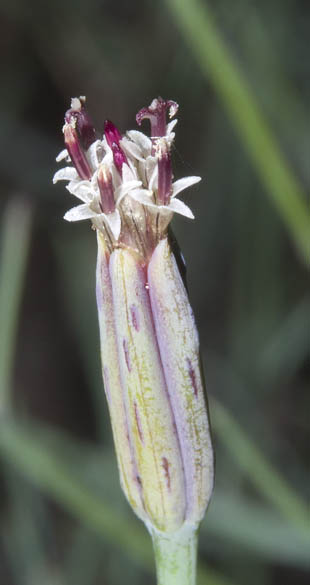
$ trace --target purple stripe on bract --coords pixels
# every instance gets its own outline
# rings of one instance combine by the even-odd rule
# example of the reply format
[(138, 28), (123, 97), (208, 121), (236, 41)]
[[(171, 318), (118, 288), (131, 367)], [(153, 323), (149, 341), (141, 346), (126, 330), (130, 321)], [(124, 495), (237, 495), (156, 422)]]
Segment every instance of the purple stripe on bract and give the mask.
[(187, 363), (188, 371), (191, 381), (195, 397), (197, 398), (198, 394), (198, 389), (197, 385), (196, 376), (191, 360), (188, 358), (186, 359)]
[(133, 325), (136, 331), (139, 331), (140, 327), (140, 320), (138, 308), (133, 303), (130, 308), (131, 316)]
[(143, 445), (144, 442), (143, 432), (142, 430), (141, 421), (138, 409), (136, 402), (134, 402), (134, 410), (137, 427), (138, 432), (140, 440)]
[(129, 352), (128, 345), (128, 343), (126, 339), (123, 339), (123, 347), (125, 359), (128, 371), (130, 372), (131, 370), (131, 364)]
[(162, 466), (164, 470), (167, 486), (170, 491), (171, 486), (171, 482), (170, 473), (169, 469), (170, 465), (166, 457), (163, 457), (162, 460)]

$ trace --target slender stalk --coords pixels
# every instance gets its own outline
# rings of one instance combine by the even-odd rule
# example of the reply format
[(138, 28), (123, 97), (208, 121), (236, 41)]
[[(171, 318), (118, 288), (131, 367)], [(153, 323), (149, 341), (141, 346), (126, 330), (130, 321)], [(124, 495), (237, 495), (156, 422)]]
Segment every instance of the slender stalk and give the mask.
[(155, 558), (157, 577), (157, 585), (196, 585), (197, 537), (197, 530), (192, 527), (185, 526), (180, 531), (173, 533), (167, 533), (153, 532), (152, 535)]

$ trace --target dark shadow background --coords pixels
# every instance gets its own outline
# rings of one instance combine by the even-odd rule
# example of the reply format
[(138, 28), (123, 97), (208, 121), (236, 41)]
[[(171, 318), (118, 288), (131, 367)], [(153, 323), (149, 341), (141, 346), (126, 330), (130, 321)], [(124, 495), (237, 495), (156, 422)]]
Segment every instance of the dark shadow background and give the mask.
[[(62, 119), (72, 96), (84, 94), (98, 130), (102, 130), (105, 117), (113, 120), (122, 131), (135, 127), (135, 113), (159, 94), (180, 103), (174, 159), (176, 177), (194, 174), (203, 176), (201, 184), (184, 195), (196, 217), (195, 223), (176, 217), (173, 225), (187, 262), (190, 297), (199, 327), (203, 359), (210, 396), (220, 401), (299, 495), (306, 499), (307, 457), (307, 428), (309, 421), (308, 317), (310, 304), (307, 273), (282, 222), (267, 195), (210, 84), (203, 77), (163, 1), (79, 1), (0, 0), (1, 91), (0, 96), (0, 211), (16, 195), (30, 203), (34, 215), (15, 354), (13, 383), (15, 412), (65, 433), (68, 439), (85, 443), (85, 475), (100, 477), (116, 507), (130, 516), (117, 482), (110, 430), (101, 383), (94, 289), (96, 244), (89, 224), (66, 224), (61, 217), (75, 203), (62, 184), (52, 185), (56, 154), (62, 149)], [(309, 43), (310, 3), (299, 0), (263, 0), (259, 3), (246, 0), (208, 2), (213, 8), (217, 23), (273, 129), (291, 168), (309, 191)], [(3, 467), (0, 583), (4, 585), (85, 585), (152, 582), (150, 574), (116, 547), (86, 528), (82, 529), (66, 509), (49, 498), (13, 467)], [(282, 521), (232, 458), (215, 427), (217, 455), (217, 487), (227, 507), (215, 503), (214, 529), (201, 535), (201, 559), (216, 571), (219, 585), (285, 585), (306, 583), (306, 562), (297, 554), (288, 555), (286, 518), (282, 531), (272, 533), (263, 521), (257, 524), (257, 543), (233, 536), (238, 525), (253, 528), (253, 517), (247, 513), (248, 505)], [(91, 456), (102, 450), (102, 470), (97, 467)], [(263, 546), (265, 530), (277, 545)], [(236, 521), (236, 501), (240, 507), (240, 516)]]

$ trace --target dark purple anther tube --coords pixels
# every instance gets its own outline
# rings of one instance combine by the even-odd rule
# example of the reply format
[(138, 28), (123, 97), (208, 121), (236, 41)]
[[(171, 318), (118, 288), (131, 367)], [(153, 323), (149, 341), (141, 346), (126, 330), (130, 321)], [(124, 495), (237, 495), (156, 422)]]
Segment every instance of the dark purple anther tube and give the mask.
[(112, 148), (112, 144), (115, 143), (118, 145), (122, 137), (117, 127), (109, 120), (105, 120), (104, 127), (104, 131), (106, 139), (110, 147)]
[(127, 158), (122, 149), (120, 145), (120, 141), (122, 137), (119, 131), (115, 125), (110, 121), (106, 120), (104, 124), (104, 133), (109, 146), (112, 149), (114, 162), (119, 172), (121, 173), (123, 164), (128, 164)]
[(81, 179), (88, 180), (91, 178), (91, 171), (83, 149), (82, 149), (76, 129), (71, 126), (70, 124), (66, 123), (63, 130), (64, 134), (64, 139), (65, 145), (67, 149), (71, 159)]
[(65, 117), (65, 122), (72, 125), (76, 128), (79, 139), (80, 139), (81, 145), (84, 150), (88, 150), (89, 146), (96, 140), (96, 132), (89, 115), (84, 105), (84, 101), (82, 99), (74, 98), (72, 101), (71, 108), (66, 112)]
[(157, 192), (158, 201), (161, 205), (165, 205), (169, 204), (172, 188), (172, 170), (171, 157), (167, 147), (167, 150), (159, 154), (158, 161), (158, 194)]

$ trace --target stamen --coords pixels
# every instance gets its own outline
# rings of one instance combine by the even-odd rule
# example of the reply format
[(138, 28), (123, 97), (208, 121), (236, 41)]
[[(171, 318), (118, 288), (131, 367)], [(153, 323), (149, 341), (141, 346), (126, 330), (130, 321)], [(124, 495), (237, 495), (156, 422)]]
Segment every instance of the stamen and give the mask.
[(113, 190), (112, 176), (109, 170), (105, 165), (101, 165), (98, 170), (97, 180), (100, 192), (100, 202), (103, 213), (109, 214), (115, 211), (114, 188)]
[(178, 109), (178, 105), (175, 101), (169, 100), (164, 100), (160, 97), (154, 99), (151, 103), (149, 107), (144, 107), (137, 113), (136, 118), (137, 123), (140, 127), (143, 119), (149, 119), (151, 124), (151, 138), (161, 137), (166, 135), (166, 112), (169, 107), (169, 117), (171, 118), (177, 113)]
[(106, 139), (110, 147), (112, 147), (112, 144), (115, 143), (119, 145), (119, 143), (122, 138), (122, 137), (117, 127), (109, 120), (105, 120), (104, 127), (104, 131)]
[(171, 157), (169, 147), (165, 138), (161, 138), (156, 141), (155, 146), (155, 155), (158, 159), (158, 194), (157, 192), (158, 203), (162, 205), (168, 205), (170, 201), (170, 198), (172, 190), (172, 181), (173, 177), (172, 170)]
[(121, 173), (123, 164), (128, 164), (127, 158), (122, 149), (120, 145), (120, 141), (122, 137), (117, 127), (110, 121), (106, 120), (104, 124), (104, 133), (109, 146), (112, 149), (114, 162), (119, 172)]
[(85, 98), (81, 96), (80, 98), (73, 98), (71, 101), (71, 108), (66, 112), (65, 117), (65, 122), (73, 126), (77, 131), (83, 149), (87, 151), (89, 147), (96, 139), (96, 132), (89, 115), (85, 107)]
[(88, 180), (91, 178), (91, 170), (85, 155), (84, 151), (81, 146), (76, 128), (71, 124), (66, 123), (63, 128), (64, 136), (64, 141), (69, 154), (72, 161), (81, 179)]
[(166, 125), (166, 113), (169, 108), (169, 117), (171, 118), (178, 112), (178, 104), (171, 100), (164, 100), (160, 97), (153, 100), (149, 107), (142, 108), (136, 116), (136, 120), (139, 126), (144, 119), (149, 119), (151, 126), (152, 150), (152, 155), (157, 157), (158, 161), (158, 191), (157, 195), (158, 203), (162, 205), (169, 205), (172, 189), (172, 169), (170, 152), (170, 148), (165, 138), (167, 130)]

